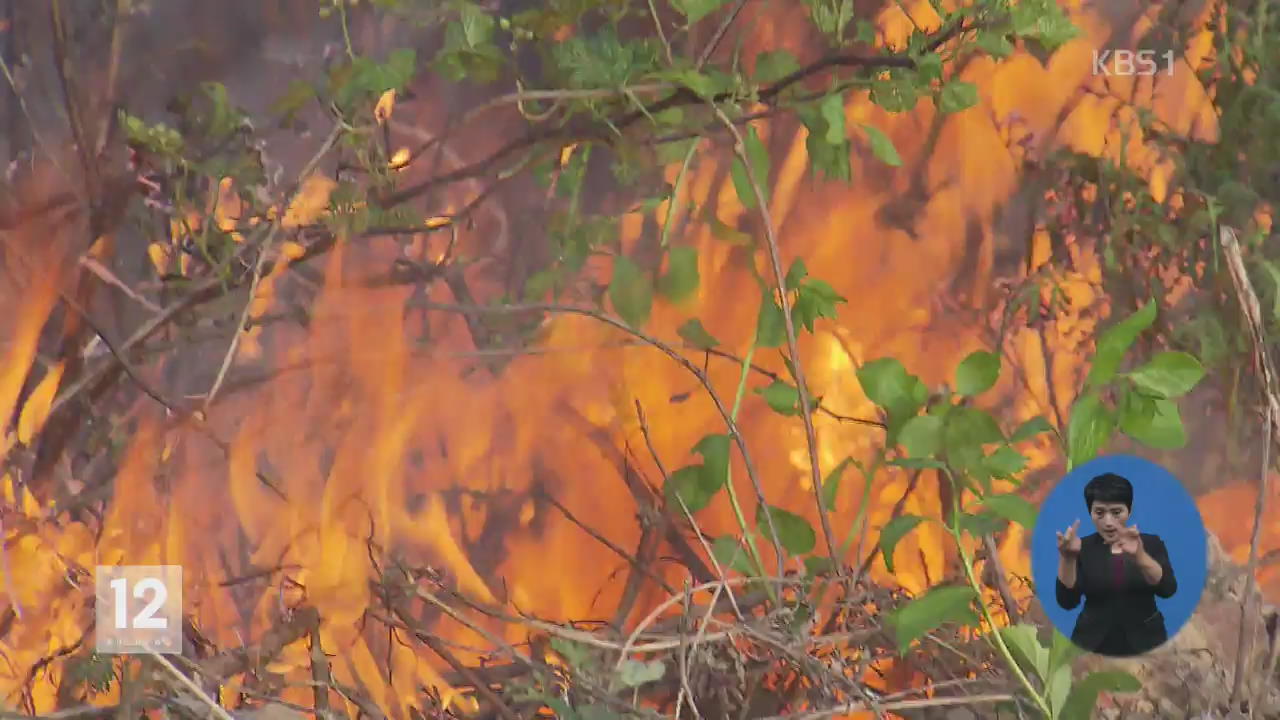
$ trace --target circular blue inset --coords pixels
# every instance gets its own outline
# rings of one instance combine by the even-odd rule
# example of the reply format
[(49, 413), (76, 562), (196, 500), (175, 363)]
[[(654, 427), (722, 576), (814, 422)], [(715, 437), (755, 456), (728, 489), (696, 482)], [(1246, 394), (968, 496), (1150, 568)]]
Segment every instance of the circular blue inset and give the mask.
[(1129, 526), (1136, 525), (1141, 534), (1155, 534), (1163, 541), (1177, 584), (1176, 592), (1169, 598), (1155, 597), (1156, 605), (1163, 615), (1168, 638), (1173, 638), (1193, 614), (1204, 590), (1207, 571), (1207, 539), (1202, 519), (1194, 500), (1175, 476), (1160, 465), (1138, 457), (1123, 455), (1102, 456), (1076, 468), (1060, 481), (1041, 505), (1032, 539), (1032, 570), (1037, 594), (1048, 617), (1063, 635), (1071, 637), (1085, 600), (1073, 609), (1066, 609), (1059, 605), (1056, 595), (1058, 564), (1057, 533), (1066, 531), (1073, 522), (1079, 520), (1078, 534), (1085, 539), (1096, 533), (1084, 496), (1084, 488), (1095, 476), (1111, 472), (1129, 480), (1133, 488), (1133, 500)]

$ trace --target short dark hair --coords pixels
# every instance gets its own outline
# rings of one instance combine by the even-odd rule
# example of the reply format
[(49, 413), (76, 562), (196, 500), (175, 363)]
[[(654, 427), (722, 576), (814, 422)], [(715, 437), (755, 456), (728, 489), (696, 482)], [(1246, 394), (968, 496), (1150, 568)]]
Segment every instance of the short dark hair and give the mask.
[(1114, 473), (1104, 473), (1093, 478), (1084, 488), (1084, 496), (1087, 508), (1091, 513), (1094, 502), (1113, 503), (1123, 503), (1128, 510), (1132, 512), (1133, 488), (1129, 480), (1124, 477)]

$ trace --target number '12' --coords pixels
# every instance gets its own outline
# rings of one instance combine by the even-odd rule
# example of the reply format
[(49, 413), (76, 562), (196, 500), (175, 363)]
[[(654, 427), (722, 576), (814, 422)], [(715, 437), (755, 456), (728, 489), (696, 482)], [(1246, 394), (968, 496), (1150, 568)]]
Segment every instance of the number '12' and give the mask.
[[(133, 629), (168, 629), (167, 617), (154, 617), (156, 612), (163, 606), (167, 599), (167, 588), (162, 580), (148, 576), (134, 585), (133, 596), (142, 600), (150, 590), (154, 593), (151, 600), (133, 619)], [(128, 629), (127, 606), (128, 578), (117, 578), (110, 581), (110, 585), (115, 592), (115, 629)]]

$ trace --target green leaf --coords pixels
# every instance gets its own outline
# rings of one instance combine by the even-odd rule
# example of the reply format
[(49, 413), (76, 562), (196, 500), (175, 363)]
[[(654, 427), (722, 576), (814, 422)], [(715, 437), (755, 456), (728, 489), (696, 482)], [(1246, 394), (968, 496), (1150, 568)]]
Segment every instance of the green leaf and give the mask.
[(834, 565), (829, 557), (813, 556), (804, 557), (804, 565), (806, 569), (806, 575), (809, 577), (816, 577), (823, 574), (829, 573), (834, 569)]
[(813, 333), (815, 320), (822, 317), (836, 319), (836, 305), (847, 301), (841, 296), (827, 283), (819, 279), (811, 279), (801, 285), (792, 308), (792, 323), (803, 327)]
[(764, 536), (772, 540), (767, 516), (771, 517), (781, 545), (792, 555), (801, 555), (811, 552), (816, 544), (816, 534), (809, 522), (802, 517), (780, 508), (764, 505), (757, 505), (756, 526)]
[(753, 126), (750, 126), (744, 138), (745, 154), (751, 165), (751, 171), (749, 175), (741, 157), (736, 157), (731, 168), (731, 178), (740, 201), (747, 210), (755, 209), (758, 205), (755, 190), (751, 182), (752, 178), (758, 183), (761, 194), (767, 204), (769, 198), (768, 185), (770, 174), (770, 160), (768, 152)]
[(298, 79), (291, 81), (285, 93), (270, 107), (270, 112), (281, 116), (284, 124), (290, 123), (301, 109), (309, 102), (317, 97), (316, 89), (311, 83)]
[(692, 450), (702, 456), (703, 464), (683, 467), (671, 474), (664, 489), (668, 503), (678, 508), (677, 496), (683, 500), (691, 514), (706, 507), (727, 482), (730, 450), (730, 438), (726, 435), (706, 435)]
[(806, 129), (806, 148), (814, 175), (821, 175), (834, 180), (849, 181), (852, 175), (850, 142), (846, 135), (842, 95), (832, 95), (817, 107), (800, 107), (798, 114)]
[(576, 641), (560, 637), (551, 637), (550, 642), (551, 648), (564, 657), (564, 658), (572, 668), (579, 668), (589, 664), (592, 658), (591, 651), (583, 644)]
[(960, 112), (973, 107), (979, 103), (979, 96), (977, 86), (968, 82), (953, 80), (943, 87), (940, 94), (939, 105), (941, 112), (948, 114)]
[(752, 236), (735, 228), (729, 226), (713, 215), (708, 220), (713, 236), (731, 245), (741, 247), (751, 247), (754, 243)]
[(944, 435), (947, 449), (949, 453), (961, 452), (966, 449), (978, 449), (984, 445), (1003, 441), (1004, 437), (995, 419), (988, 412), (972, 407), (956, 407), (947, 415)]
[[(917, 59), (916, 68), (918, 80), (918, 86), (924, 87), (936, 80), (940, 80), (943, 72), (943, 61), (940, 55), (933, 53), (928, 53)], [(919, 34), (915, 34), (912, 38), (924, 36)]]
[(886, 568), (888, 572), (893, 573), (893, 555), (897, 544), (918, 525), (926, 519), (922, 517), (908, 514), (896, 517), (886, 524), (880, 533), (879, 544), (883, 554)]
[(682, 85), (700, 97), (707, 100), (713, 99), (722, 89), (716, 78), (709, 74), (696, 71), (689, 68), (680, 70), (670, 71), (660, 74), (661, 78), (667, 79)]
[(1061, 667), (1070, 665), (1084, 652), (1061, 632), (1054, 628), (1049, 654), (1049, 671), (1052, 672)]
[(700, 281), (697, 250), (692, 247), (672, 247), (669, 252), (669, 256), (667, 273), (660, 278), (658, 286), (661, 293), (673, 302), (681, 302), (687, 299), (697, 291)]
[(110, 655), (102, 655), (95, 652), (85, 656), (72, 657), (67, 664), (67, 670), (68, 678), (74, 686), (85, 685), (89, 690), (93, 695), (105, 693), (110, 690), (115, 678), (113, 659)]
[(760, 85), (770, 85), (800, 69), (800, 65), (794, 55), (785, 50), (775, 50), (760, 53), (756, 58), (753, 80)]
[(1195, 357), (1185, 352), (1169, 351), (1159, 353), (1147, 363), (1128, 374), (1129, 379), (1138, 387), (1150, 394), (1165, 398), (1176, 398), (1186, 394), (1204, 377), (1205, 370)]
[(722, 536), (715, 539), (712, 544), (712, 553), (717, 562), (723, 567), (729, 568), (746, 576), (756, 576), (757, 571), (749, 555), (738, 540), (731, 536)]
[(708, 332), (698, 318), (690, 318), (677, 329), (678, 336), (691, 346), (704, 350), (716, 347), (720, 344), (718, 340)]
[(843, 474), (849, 465), (853, 464), (853, 458), (847, 457), (834, 468), (830, 471), (824, 480), (822, 489), (824, 502), (825, 506), (829, 509), (834, 508)]
[(1136, 692), (1142, 689), (1141, 682), (1127, 672), (1119, 671), (1093, 672), (1073, 687), (1062, 708), (1057, 720), (1087, 720), (1091, 718), (1100, 692)]
[(609, 298), (615, 311), (627, 324), (635, 328), (641, 327), (647, 322), (652, 306), (652, 289), (647, 277), (628, 257), (618, 255), (614, 262), (612, 279), (608, 291)]
[[(701, 138), (687, 138), (660, 143), (657, 148), (657, 162), (662, 165), (667, 165), (675, 163), (682, 163), (684, 159)], [(664, 112), (670, 112), (680, 108), (672, 108)], [(661, 120), (663, 113), (659, 113), (657, 117)], [(674, 123), (677, 127), (681, 127), (680, 123)], [(663, 198), (658, 198), (659, 203)]]
[(1022, 442), (1042, 433), (1054, 431), (1052, 425), (1042, 416), (1036, 416), (1022, 423), (1011, 435), (1009, 439), (1010, 443), (1015, 443)]
[(689, 23), (695, 23), (704, 18), (722, 6), (725, 0), (672, 0), (672, 3), (680, 13), (684, 15)]
[(875, 24), (869, 20), (864, 18), (857, 21), (855, 25), (855, 40), (860, 43), (870, 45), (875, 43), (877, 30)]
[(631, 688), (638, 687), (645, 684), (659, 680), (664, 676), (666, 668), (662, 660), (655, 660), (644, 662), (632, 659), (626, 659), (619, 669), (619, 680), (624, 687)]
[(664, 487), (664, 492), (670, 506), (674, 509), (680, 507), (680, 502), (676, 499), (682, 500), (690, 513), (695, 513), (709, 505), (720, 487), (711, 482), (711, 477), (703, 465), (693, 465), (681, 468), (670, 474)]
[[(1271, 313), (1272, 319), (1280, 319), (1280, 267), (1274, 263), (1264, 259), (1257, 260), (1259, 265), (1267, 274), (1272, 293)], [(1274, 107), (1280, 108), (1280, 103)]]
[(1086, 381), (1087, 388), (1096, 388), (1111, 381), (1115, 376), (1125, 355), (1141, 333), (1152, 325), (1156, 317), (1157, 307), (1153, 301), (1144, 305), (1141, 309), (1115, 325), (1110, 327), (1099, 336), (1092, 365)]
[(1001, 368), (1000, 358), (996, 354), (986, 351), (975, 351), (967, 356), (959, 365), (956, 372), (956, 392), (962, 395), (971, 396), (980, 394), (992, 388), (998, 379)]
[(801, 282), (808, 274), (807, 268), (802, 258), (797, 257), (792, 263), (785, 276), (784, 285), (789, 290), (793, 290), (798, 288)]
[(790, 416), (798, 416), (801, 412), (799, 405), (800, 396), (797, 388), (781, 380), (778, 380), (763, 388), (756, 390), (765, 400), (771, 409), (783, 415)]
[(1011, 8), (1011, 17), (1014, 35), (1036, 39), (1048, 50), (1053, 50), (1079, 34), (1079, 30), (1071, 22), (1065, 11), (1061, 8), (1056, 0), (1023, 0)]
[(1060, 718), (1063, 707), (1070, 693), (1073, 678), (1071, 666), (1061, 666), (1051, 671), (1046, 681), (1045, 690), (1052, 718)]
[[(565, 89), (606, 89), (615, 90), (633, 84), (643, 77), (655, 75), (662, 79), (691, 85), (700, 82), (716, 83), (712, 77), (689, 68), (676, 72), (660, 73), (660, 46), (654, 38), (622, 38), (614, 25), (606, 24), (594, 32), (577, 34), (564, 41), (551, 46), (551, 59)], [(691, 87), (696, 93), (698, 88)]]
[(941, 447), (942, 438), (943, 418), (930, 415), (920, 415), (909, 419), (903, 425), (897, 439), (911, 457), (927, 457), (935, 454)]
[(831, 93), (823, 98), (819, 106), (819, 112), (826, 125), (826, 130), (823, 139), (827, 145), (839, 146), (846, 140), (845, 103), (843, 93)]
[(1048, 650), (1041, 645), (1037, 636), (1037, 627), (1027, 624), (1019, 624), (1000, 628), (999, 632), (1001, 637), (1019, 662), (1025, 669), (1033, 670), (1041, 679), (1049, 676)]
[(1095, 392), (1090, 392), (1079, 399), (1073, 407), (1068, 423), (1067, 440), (1068, 470), (1094, 458), (1103, 447), (1108, 443), (1115, 428), (1115, 418), (1111, 410), (1104, 405), (1099, 395)]
[(804, 0), (809, 10), (810, 18), (820, 32), (838, 45), (843, 38), (843, 30), (853, 18), (853, 3), (849, 0)]
[(901, 654), (905, 654), (912, 642), (944, 624), (951, 622), (967, 624), (976, 623), (977, 617), (971, 606), (975, 598), (974, 590), (967, 586), (940, 586), (932, 589), (924, 595), (913, 600), (908, 604), (890, 613), (887, 620), (894, 630)]
[(1130, 437), (1152, 448), (1166, 450), (1180, 449), (1186, 445), (1187, 435), (1177, 405), (1174, 401), (1162, 398), (1147, 398), (1131, 390), (1126, 392), (1122, 398), (1119, 424), (1122, 431)]
[(998, 532), (1005, 524), (1005, 519), (988, 513), (971, 514), (962, 512), (958, 517), (957, 524), (958, 529), (974, 537), (981, 537)]
[(908, 112), (914, 108), (918, 100), (916, 89), (912, 79), (909, 74), (896, 70), (891, 70), (887, 77), (878, 78), (873, 83), (870, 95), (872, 102), (889, 112), (894, 113)]
[(1011, 478), (1023, 470), (1027, 464), (1027, 458), (1008, 445), (1004, 445), (991, 454), (985, 457), (982, 464), (989, 471), (993, 477), (1002, 478)]
[(763, 295), (760, 311), (758, 316), (755, 341), (758, 348), (774, 348), (782, 345), (786, 342), (785, 327), (785, 316), (774, 297), (774, 293), (766, 288)]
[(903, 365), (895, 358), (882, 358), (866, 363), (855, 373), (866, 397), (885, 410), (889, 417), (889, 431), (887, 440), (890, 444), (894, 443), (903, 423), (916, 414), (927, 399), (928, 391), (919, 378), (908, 373)]
[(897, 458), (892, 460), (886, 461), (887, 465), (909, 469), (944, 469), (946, 465), (938, 460), (925, 458)]
[(1038, 514), (1037, 508), (1030, 502), (1024, 498), (1015, 494), (1000, 494), (985, 496), (982, 501), (982, 507), (997, 515), (1020, 525), (1030, 532), (1034, 531)]
[(730, 436), (722, 434), (712, 434), (706, 436), (694, 446), (693, 451), (703, 456), (703, 463), (709, 477), (709, 481), (714, 483), (717, 489), (725, 484), (728, 476), (731, 442)]
[(862, 127), (867, 136), (870, 147), (874, 156), (882, 162), (892, 167), (898, 167), (902, 166), (902, 160), (891, 139), (877, 127), (865, 123)]
[(976, 41), (977, 47), (993, 57), (999, 59), (1006, 58), (1013, 54), (1015, 49), (1004, 33), (988, 30), (979, 32)]

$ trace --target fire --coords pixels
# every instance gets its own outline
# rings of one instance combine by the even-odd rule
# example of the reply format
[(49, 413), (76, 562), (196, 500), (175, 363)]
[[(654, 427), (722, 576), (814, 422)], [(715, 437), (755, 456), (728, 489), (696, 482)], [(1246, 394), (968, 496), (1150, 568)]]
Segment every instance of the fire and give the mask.
[[(661, 476), (645, 448), (635, 404), (644, 408), (654, 450), (669, 470), (690, 460), (696, 438), (723, 431), (720, 417), (689, 374), (650, 348), (621, 345), (619, 333), (586, 317), (556, 317), (545, 330), (540, 352), (512, 356), (499, 373), (485, 372), (468, 353), (423, 349), (475, 347), (463, 317), (419, 313), (410, 289), (365, 288), (351, 280), (401, 252), (392, 239), (338, 243), (323, 261), (323, 282), (306, 327), (256, 325), (241, 339), (236, 362), (276, 372), (264, 383), (222, 388), (203, 425), (175, 422), (146, 398), (138, 402), (101, 537), (6, 479), (5, 498), (19, 520), (4, 523), (9, 607), (22, 617), (3, 639), (3, 650), (18, 669), (81, 639), (87, 595), (65, 580), (98, 564), (182, 564), (191, 615), (202, 633), (220, 647), (238, 647), (276, 626), (299, 596), (324, 619), (318, 635), (338, 683), (366, 688), (373, 703), (405, 718), (419, 684), (449, 689), (435, 660), (366, 633), (360, 622), (374, 601), (370, 584), (390, 557), (445, 572), (476, 603), (558, 620), (609, 617), (622, 602), (626, 564), (544, 499), (548, 495), (622, 548), (633, 549), (640, 540), (635, 498), (624, 474), (637, 469), (651, 482)], [(1173, 132), (1206, 141), (1217, 137), (1216, 115), (1191, 65), (1157, 81), (1090, 77), (1090, 55), (1110, 34), (1104, 19), (1078, 9), (1073, 16), (1085, 32), (1044, 64), (1023, 52), (1001, 63), (975, 59), (961, 75), (981, 89), (983, 105), (947, 120), (933, 149), (924, 142), (936, 110), (925, 100), (915, 112), (893, 116), (854, 96), (846, 119), (882, 128), (899, 150), (904, 166), (890, 175), (863, 157), (850, 188), (808, 181), (803, 132), (767, 125), (761, 134), (778, 153), (771, 207), (788, 257), (801, 256), (850, 301), (840, 318), (800, 344), (813, 392), (839, 416), (868, 418), (875, 411), (852, 378), (857, 365), (880, 356), (897, 355), (932, 387), (946, 382), (959, 359), (990, 342), (976, 330), (986, 322), (977, 309), (991, 305), (1001, 235), (994, 228), (998, 211), (1019, 191), (1024, 167), (1058, 146), (1101, 157), (1125, 157), (1144, 175), (1158, 200), (1168, 193), (1173, 161), (1143, 139), (1135, 108), (1147, 108)], [(1022, 376), (1005, 375), (993, 402), (1010, 425), (1040, 414), (1056, 422), (1075, 395), (1090, 334), (1107, 315), (1099, 262), (1087, 244), (1074, 242), (1072, 271), (1057, 271), (1072, 304), (1044, 330), (1013, 329), (1006, 359)], [(12, 417), (28, 376), (41, 378), (0, 446), (0, 454), (31, 444), (60, 388), (61, 365), (35, 369), (37, 337), (58, 303), (60, 280), (54, 273), (24, 273), (0, 282), (0, 302), (14, 310), (0, 325), (0, 417)], [(699, 247), (701, 291), (686, 307), (656, 306), (648, 332), (666, 338), (693, 315), (730, 348), (748, 344), (756, 315), (755, 288), (733, 249), (700, 222), (685, 240)], [(747, 402), (740, 419), (771, 502), (813, 519), (803, 435), (799, 425)], [(917, 592), (957, 572), (940, 530), (926, 525), (898, 545), (896, 574), (873, 562), (874, 580)], [(719, 222), (734, 228), (745, 213), (725, 177), (729, 158), (705, 153), (688, 176), (680, 208), (714, 208)], [(875, 481), (868, 510), (872, 528), (883, 527), (896, 511), (937, 514), (938, 489), (924, 482), (902, 500), (911, 481), (906, 472), (885, 472)], [(431, 629), (465, 664), (481, 661), (491, 632), (514, 644), (527, 640), (515, 626), (488, 619), (471, 628), (444, 618)], [(824, 475), (847, 456), (863, 457), (881, 439), (875, 429), (816, 415)], [(894, 5), (879, 18), (886, 44), (899, 44), (914, 26), (937, 26), (938, 16), (925, 1)], [(1205, 499), (1206, 517), (1233, 553), (1248, 541), (1223, 521), (1248, 491), (1233, 486)], [(287, 262), (258, 285), (248, 317), (261, 320), (287, 304)], [(323, 210), (333, 186), (311, 178), (283, 219), (286, 227), (304, 224)], [(748, 54), (787, 42), (790, 17), (758, 17)], [(1015, 527), (998, 550), (1008, 574), (1030, 576), (1027, 540)], [(859, 509), (861, 480), (851, 475), (831, 511), (840, 537)], [(272, 663), (272, 672), (308, 678), (310, 658), (303, 643), (293, 643)], [(722, 497), (697, 519), (712, 536), (735, 531), (733, 515)], [(730, 394), (738, 381), (738, 365), (713, 358), (707, 368), (714, 388)], [(375, 107), (380, 123), (417, 109), (391, 95)], [(646, 583), (629, 618), (634, 622), (666, 596)], [(54, 707), (56, 684), (41, 680), (31, 701), (38, 712)], [(1046, 439), (1031, 452), (1031, 471), (1053, 466), (1057, 454)], [(0, 670), (0, 687), (8, 697), (21, 691), (25, 678)], [(232, 228), (237, 208), (215, 202), (216, 222)], [(670, 563), (652, 567), (673, 587), (686, 580)], [(1208, 31), (1192, 37), (1189, 59), (1207, 55)], [(448, 286), (436, 283), (427, 301), (457, 302)], [(1033, 267), (1048, 259), (1043, 232), (1033, 241)], [(947, 287), (957, 287), (966, 307), (943, 307)], [(310, 704), (312, 689), (298, 685), (284, 699)], [(57, 255), (31, 255), (33, 267), (60, 267)], [(636, 242), (641, 217), (625, 221), (627, 246)], [(290, 240), (277, 249), (291, 261), (304, 255)], [(1269, 527), (1266, 548), (1280, 548), (1280, 528)], [(427, 230), (452, 225), (441, 215), (423, 220)], [(171, 250), (157, 246), (151, 258), (167, 267)], [(910, 227), (889, 209), (907, 203)], [(209, 434), (227, 440), (225, 456)], [(392, 681), (379, 668), (389, 656)]]

